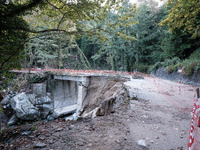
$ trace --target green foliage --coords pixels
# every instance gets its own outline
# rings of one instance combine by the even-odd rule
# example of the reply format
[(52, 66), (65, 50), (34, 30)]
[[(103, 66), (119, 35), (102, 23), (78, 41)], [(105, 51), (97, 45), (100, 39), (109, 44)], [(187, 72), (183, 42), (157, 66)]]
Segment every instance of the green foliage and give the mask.
[(153, 65), (150, 67), (149, 72), (155, 71), (156, 70), (162, 67), (168, 67), (167, 70), (169, 73), (173, 72), (174, 71), (180, 66), (180, 62), (181, 62), (180, 58), (176, 57), (172, 58), (174, 59), (166, 59), (165, 61), (161, 62), (157, 62)]
[(53, 68), (68, 68), (67, 64), (72, 62), (70, 58), (72, 58), (76, 57), (78, 59), (73, 61), (74, 64), (78, 64), (82, 66), (78, 68), (77, 67), (77, 66), (70, 65), (70, 68), (79, 69), (81, 68), (90, 69), (90, 65), (87, 60), (87, 59), (82, 52), (76, 43), (74, 39), (75, 39), (74, 36), (70, 36), (65, 34), (58, 35), (52, 34), (47, 34), (39, 36), (38, 36), (34, 38), (34, 37), (27, 43), (26, 44), (26, 49), (27, 59), (26, 61), (31, 63), (26, 67), (32, 67)]
[(3, 111), (3, 109), (1, 105), (0, 106), (0, 113), (4, 112)]
[(195, 60), (193, 59), (189, 59), (184, 61), (183, 62), (182, 64), (183, 68), (183, 72), (184, 74), (189, 76), (196, 72), (200, 69), (200, 60), (199, 59)]
[[(83, 21), (82, 24), (82, 31), (84, 27), (84, 31), (90, 30), (94, 30), (97, 34), (96, 36), (88, 37), (87, 36), (83, 37), (79, 43), (80, 47), (89, 59), (93, 64), (93, 67), (97, 67), (115, 70), (120, 70), (124, 71), (126, 70), (130, 70), (129, 62), (130, 62), (133, 56), (132, 51), (131, 53), (132, 47), (131, 49), (132, 43), (133, 43), (135, 38), (131, 34), (131, 28), (136, 22), (133, 17), (135, 13), (135, 6), (131, 5), (130, 4), (127, 0), (123, 2), (123, 7), (119, 7), (116, 12), (108, 12), (107, 11), (105, 20), (99, 20), (98, 22), (92, 21)], [(97, 36), (101, 34), (101, 37)]]
[(170, 8), (168, 17), (160, 23), (161, 25), (166, 24), (171, 28), (169, 29), (171, 32), (178, 29), (184, 32), (186, 32), (186, 31), (193, 35), (193, 37), (195, 37), (199, 36), (200, 32), (200, 1), (198, 0), (170, 0), (168, 1), (168, 5)]
[(177, 70), (179, 66), (177, 65), (171, 65), (170, 67), (169, 65), (166, 71), (169, 73), (171, 73)]
[(132, 68), (132, 70), (140, 72), (148, 72), (150, 66), (146, 64), (136, 64), (138, 65), (133, 65)]
[[(5, 26), (8, 24), (15, 24), (13, 20), (14, 20), (17, 22), (22, 22), (18, 25), (21, 27), (22, 26), (26, 26), (26, 24), (22, 18), (17, 16), (10, 18), (6, 20), (1, 19), (4, 16), (1, 16), (1, 15), (4, 11), (8, 11), (7, 9), (2, 11), (2, 9), (0, 9), (0, 72), (1, 75), (9, 70), (13, 68), (19, 68), (21, 65), (21, 61), (24, 55), (23, 49), (24, 45), (24, 42), (27, 37), (27, 35), (25, 32), (13, 29), (7, 29), (3, 27), (4, 26)], [(2, 24), (5, 24), (3, 26), (2, 25)]]
[(198, 49), (191, 54), (189, 58), (189, 59), (193, 59), (196, 60), (194, 59), (198, 60), (200, 57), (200, 48)]

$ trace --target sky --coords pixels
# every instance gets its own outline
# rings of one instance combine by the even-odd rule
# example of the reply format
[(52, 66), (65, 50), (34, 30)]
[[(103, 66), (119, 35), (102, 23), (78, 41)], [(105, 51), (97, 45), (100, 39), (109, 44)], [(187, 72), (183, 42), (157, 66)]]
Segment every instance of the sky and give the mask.
[[(163, 3), (167, 1), (168, 0), (166, 0), (153, 0), (159, 3), (159, 5), (165, 4)], [(131, 3), (136, 3), (140, 1), (141, 0), (130, 0)]]

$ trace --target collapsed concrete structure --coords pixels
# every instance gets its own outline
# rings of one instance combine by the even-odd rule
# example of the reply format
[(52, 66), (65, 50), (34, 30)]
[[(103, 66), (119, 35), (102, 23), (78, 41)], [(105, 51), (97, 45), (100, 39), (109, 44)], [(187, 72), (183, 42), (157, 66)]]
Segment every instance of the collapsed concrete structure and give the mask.
[[(49, 81), (42, 80), (42, 83), (32, 83), (32, 88), (31, 93), (20, 94), (24, 96), (20, 97), (18, 93), (17, 95), (11, 98), (6, 103), (2, 101), (4, 105), (10, 103), (15, 113), (14, 116), (20, 119), (29, 120), (33, 120), (37, 116), (43, 119), (46, 118), (51, 118), (66, 117), (66, 120), (75, 120), (79, 117), (93, 117), (101, 115), (106, 115), (114, 112), (114, 108), (127, 101), (134, 97), (129, 92), (124, 84), (125, 81), (129, 80), (129, 77), (125, 76), (113, 75), (85, 74), (71, 74), (53, 74), (53, 78)], [(20, 109), (23, 105), (27, 108), (31, 108), (25, 111)], [(28, 110), (34, 110), (35, 114), (33, 112), (28, 112)], [(30, 107), (26, 105), (30, 103)], [(21, 106), (19, 102), (16, 101), (21, 101)], [(54, 84), (49, 85), (50, 82)], [(17, 103), (19, 105), (14, 105)]]

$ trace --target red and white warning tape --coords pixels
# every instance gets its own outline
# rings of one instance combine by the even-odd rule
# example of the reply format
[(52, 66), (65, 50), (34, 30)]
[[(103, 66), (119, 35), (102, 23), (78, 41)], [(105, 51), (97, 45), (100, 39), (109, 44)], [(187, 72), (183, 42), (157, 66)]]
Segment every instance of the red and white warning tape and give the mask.
[[(195, 139), (195, 131), (198, 135), (197, 131), (198, 133), (198, 127), (200, 124), (199, 125), (200, 121), (200, 107), (199, 102), (197, 97), (195, 100), (193, 109), (192, 114), (191, 126), (190, 131), (189, 137), (188, 146), (187, 150), (198, 150), (198, 140), (197, 136)], [(196, 141), (196, 145), (194, 145), (195, 143)], [(196, 132), (195, 130), (196, 128)]]

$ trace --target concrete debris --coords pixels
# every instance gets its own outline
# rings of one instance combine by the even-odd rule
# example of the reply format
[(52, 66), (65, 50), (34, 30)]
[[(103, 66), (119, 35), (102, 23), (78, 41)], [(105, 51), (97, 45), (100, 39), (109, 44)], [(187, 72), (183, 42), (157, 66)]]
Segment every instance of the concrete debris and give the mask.
[(46, 119), (50, 121), (56, 118), (61, 117), (65, 117), (65, 120), (77, 120), (78, 117), (93, 117), (107, 115), (114, 112), (116, 108), (122, 104), (129, 102), (129, 100), (135, 98), (136, 96), (128, 90), (128, 89), (124, 84), (125, 80), (123, 79), (103, 77), (82, 77), (62, 76), (58, 76), (56, 79), (54, 91), (48, 90), (48, 92), (52, 92), (47, 94), (47, 88), (45, 88), (49, 86), (45, 83), (36, 83), (32, 84), (32, 91), (29, 91), (29, 93), (18, 93), (20, 94), (13, 93), (9, 94), (1, 103), (5, 106), (10, 104), (15, 113), (8, 124), (13, 124), (15, 123), (13, 119), (20, 118), (18, 119), (25, 120)]
[(136, 143), (139, 143), (137, 144), (143, 147), (144, 147), (148, 146), (146, 145), (146, 141), (142, 139), (140, 140)]
[(56, 118), (70, 114), (72, 114), (76, 112), (77, 106), (78, 105), (71, 105), (66, 107), (54, 109), (53, 116), (55, 118)]
[(24, 120), (33, 120), (37, 118), (38, 118), (39, 114), (38, 108), (34, 107), (28, 99), (28, 98), (25, 93), (22, 93), (18, 94), (10, 100), (10, 102), (12, 109), (16, 112), (16, 116), (21, 119)]

